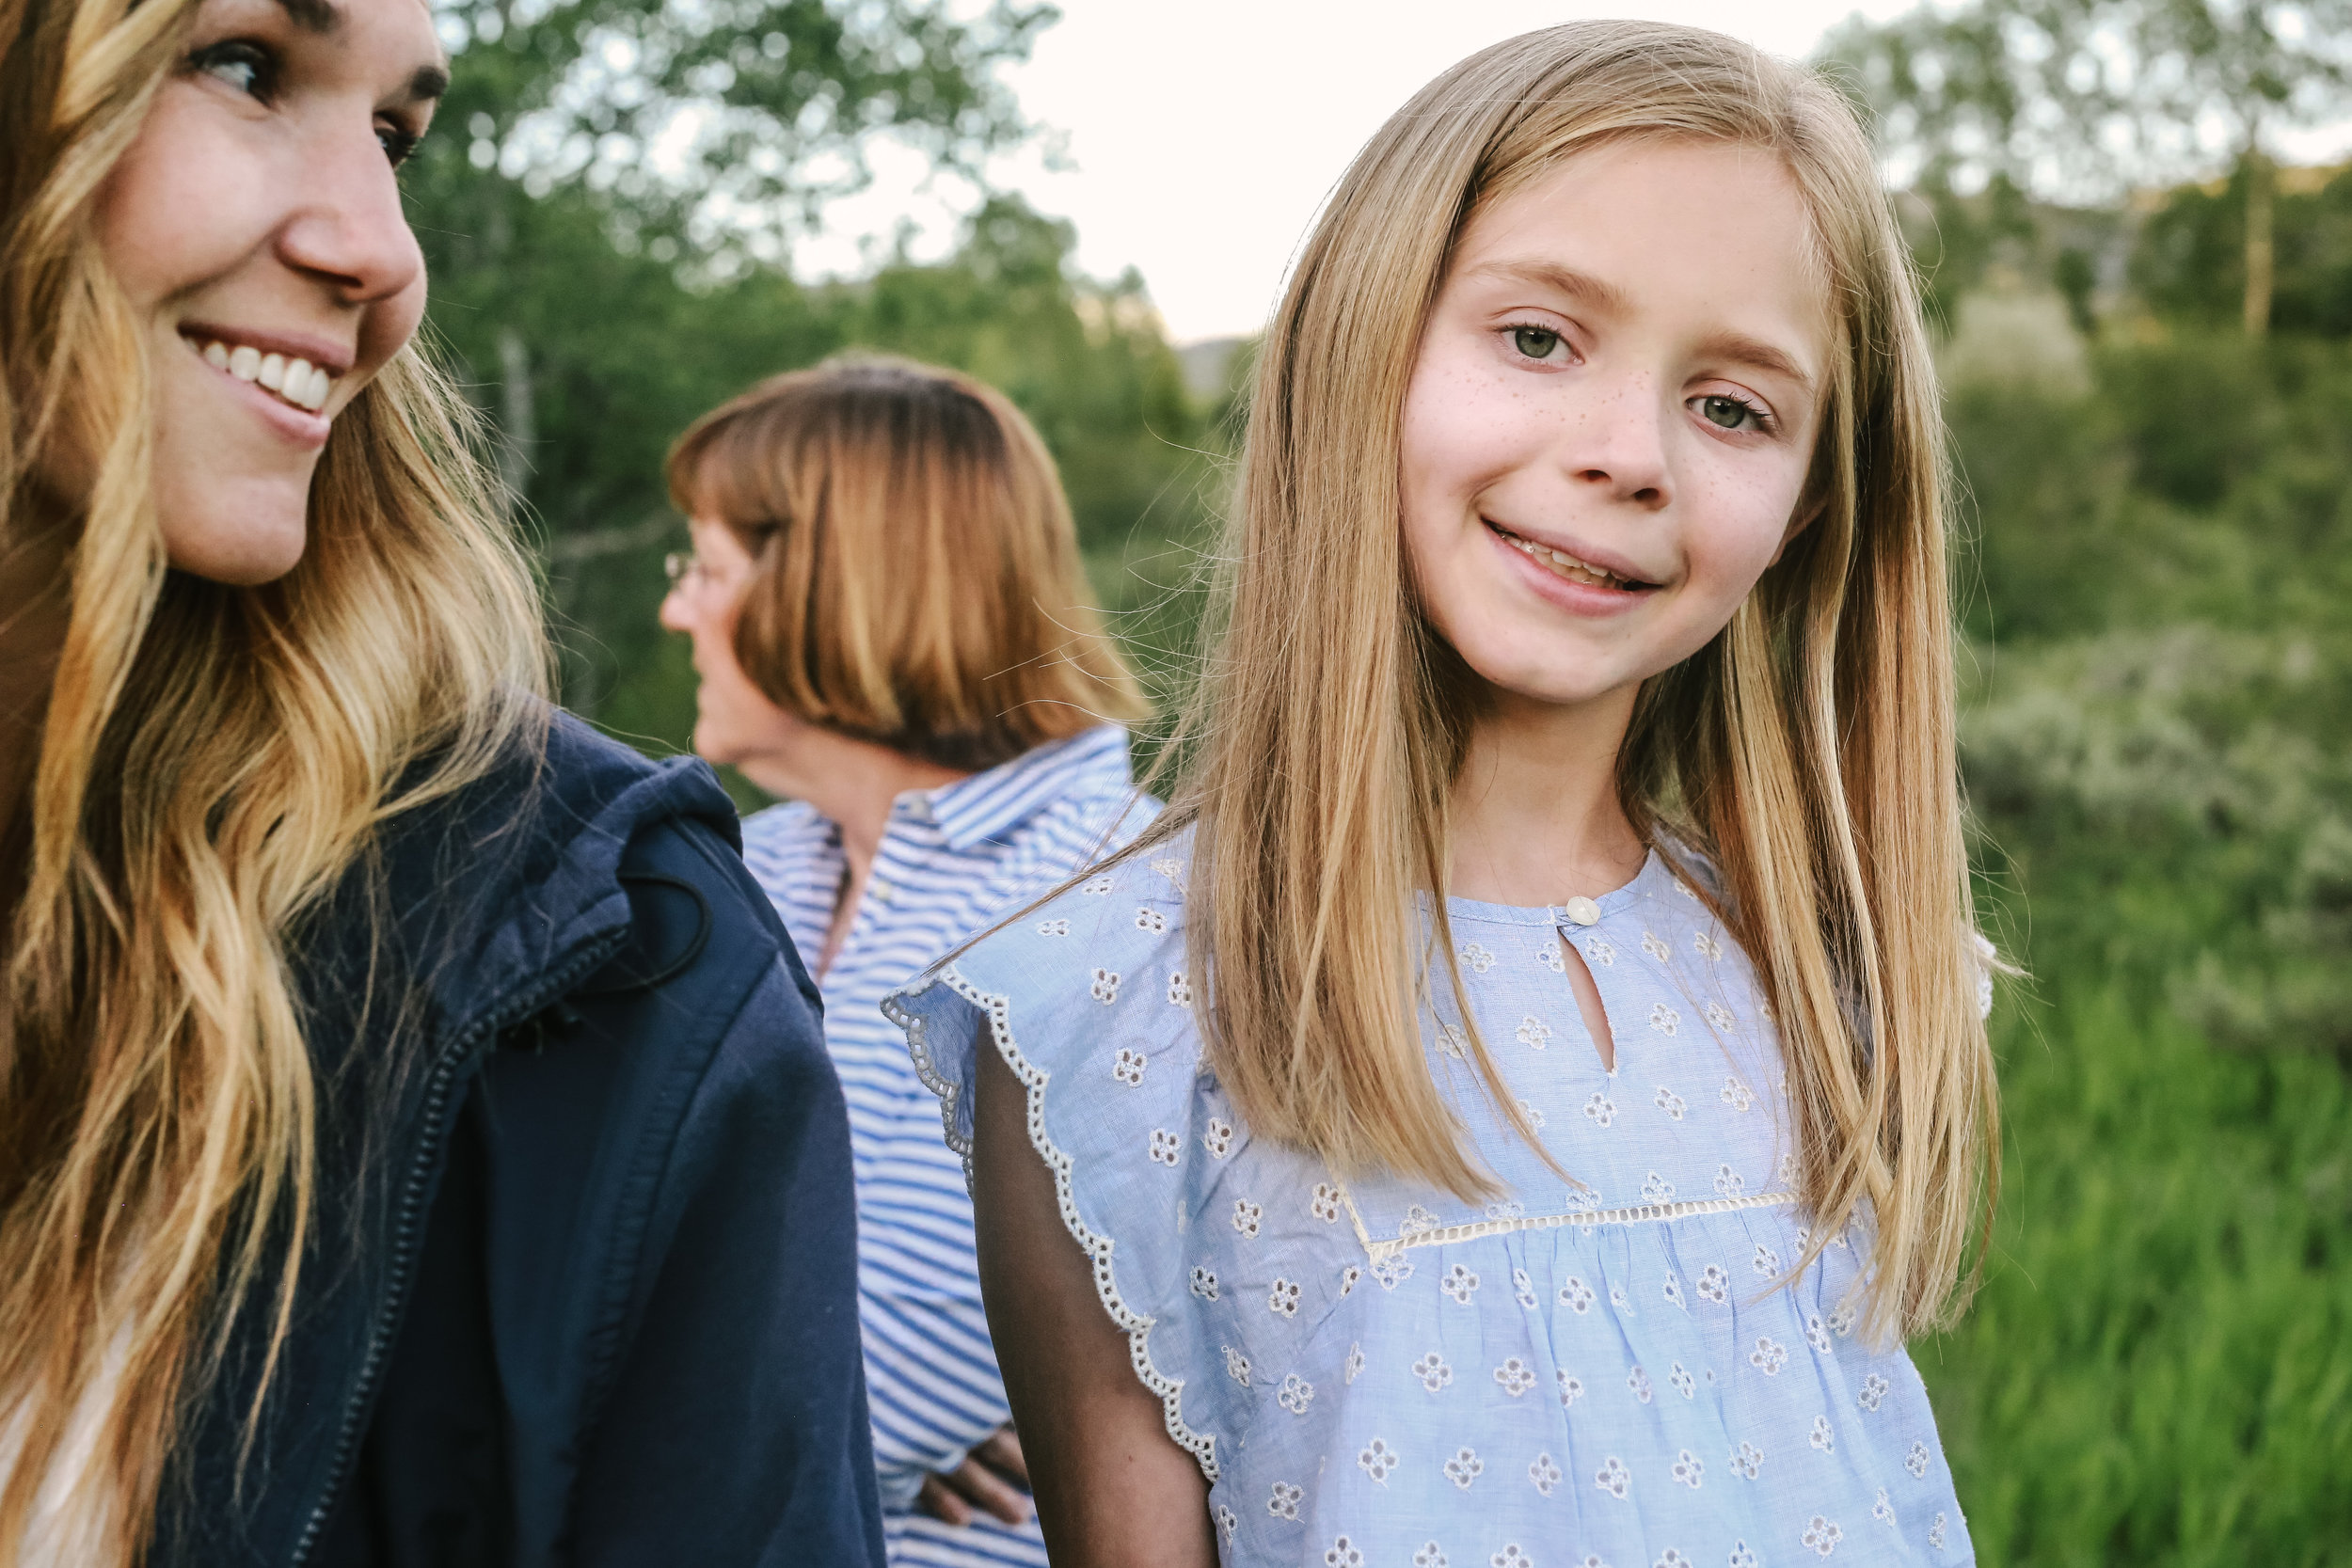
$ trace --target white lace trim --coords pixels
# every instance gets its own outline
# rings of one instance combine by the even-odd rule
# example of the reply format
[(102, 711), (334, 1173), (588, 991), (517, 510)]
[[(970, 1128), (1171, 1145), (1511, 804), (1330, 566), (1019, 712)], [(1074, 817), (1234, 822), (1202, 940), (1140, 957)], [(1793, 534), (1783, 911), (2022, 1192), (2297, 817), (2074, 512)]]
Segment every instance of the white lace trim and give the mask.
[(956, 1124), (961, 1087), (939, 1073), (929, 1053), (923, 1020), (901, 1006), (900, 997), (919, 995), (934, 983), (944, 984), (987, 1015), (999, 1053), (1026, 1088), (1027, 1128), (1032, 1144), (1054, 1174), (1061, 1219), (1090, 1260), (1097, 1292), (1107, 1313), (1127, 1337), (1132, 1368), (1144, 1386), (1161, 1400), (1166, 1429), (1171, 1439), (1193, 1455), (1210, 1484), (1218, 1481), (1214, 1434), (1197, 1433), (1183, 1420), (1179, 1408), (1184, 1381), (1163, 1376), (1152, 1363), (1147, 1341), (1156, 1320), (1130, 1309), (1118, 1292), (1112, 1271), (1114, 1238), (1092, 1231), (1079, 1215), (1073, 1194), (1073, 1159), (1052, 1142), (1044, 1124), (1044, 1095), (1051, 1074), (1028, 1062), (1015, 1042), (1009, 1022), (1009, 998), (981, 992), (948, 963), (914, 985), (883, 1000), (882, 1012), (907, 1033), (910, 1052), (920, 1080), (941, 1099), (946, 1141), (962, 1159), (968, 1187), (972, 1173), (972, 1140), (958, 1134)]
[[(1624, 1226), (1669, 1221), (1697, 1215), (1797, 1204), (1799, 1197), (1794, 1193), (1775, 1192), (1727, 1197), (1631, 1206), (1620, 1208), (1483, 1220), (1449, 1227), (1424, 1228), (1395, 1238), (1373, 1241), (1358, 1217), (1356, 1229), (1371, 1261), (1376, 1263), (1406, 1249), (1453, 1243), (1521, 1231), (1571, 1227), (1588, 1230), (1605, 1226)], [(1351, 1196), (1347, 1201), (1353, 1217), (1354, 1204)]]

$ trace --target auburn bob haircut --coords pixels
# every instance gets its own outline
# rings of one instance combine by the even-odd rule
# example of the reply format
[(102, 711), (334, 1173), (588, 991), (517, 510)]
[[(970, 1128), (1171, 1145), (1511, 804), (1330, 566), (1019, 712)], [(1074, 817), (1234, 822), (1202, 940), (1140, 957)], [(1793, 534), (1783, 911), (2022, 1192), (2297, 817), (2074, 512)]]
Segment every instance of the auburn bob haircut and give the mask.
[(667, 465), (673, 502), (689, 517), (727, 526), (756, 563), (740, 599), (734, 651), (748, 677), (777, 705), (810, 721), (950, 768), (978, 771), (1104, 721), (1134, 721), (1146, 712), (1137, 686), (1114, 649), (1088, 595), (1072, 515), (1052, 458), (1030, 423), (1003, 394), (960, 372), (896, 359), (860, 356), (771, 378), (702, 418), (675, 443)]

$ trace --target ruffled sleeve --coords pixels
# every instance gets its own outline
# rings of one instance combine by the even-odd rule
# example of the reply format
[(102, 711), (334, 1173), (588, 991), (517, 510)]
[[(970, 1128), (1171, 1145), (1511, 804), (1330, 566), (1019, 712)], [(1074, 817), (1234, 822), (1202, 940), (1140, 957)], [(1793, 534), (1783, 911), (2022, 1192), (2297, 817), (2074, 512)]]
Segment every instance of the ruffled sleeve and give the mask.
[[(1127, 1337), (1136, 1374), (1161, 1399), (1168, 1433), (1215, 1480), (1218, 1388), (1193, 1371), (1206, 1365), (1184, 1234), (1213, 1195), (1214, 1172), (1240, 1136), (1213, 1078), (1202, 1070), (1183, 939), (1180, 861), (1163, 857), (1123, 863), (997, 930), (885, 1000), (882, 1010), (905, 1030), (917, 1072), (941, 1099), (945, 1138), (971, 1168), (973, 1087), (979, 1050), (996, 1051), (1025, 1088), (1028, 1138), (1054, 1175), (1061, 1218), (1089, 1258), (1103, 1307)], [(1213, 1161), (1185, 1156), (1214, 1149)]]

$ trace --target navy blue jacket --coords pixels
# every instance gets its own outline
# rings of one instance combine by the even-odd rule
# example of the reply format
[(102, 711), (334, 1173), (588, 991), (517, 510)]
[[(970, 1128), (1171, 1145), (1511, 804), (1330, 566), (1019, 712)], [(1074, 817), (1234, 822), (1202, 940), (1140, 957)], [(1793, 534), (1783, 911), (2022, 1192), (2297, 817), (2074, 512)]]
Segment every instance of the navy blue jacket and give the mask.
[(846, 1114), (821, 1037), (818, 994), (768, 902), (740, 865), (735, 812), (700, 762), (652, 763), (559, 718), (541, 760), (523, 757), (453, 798), (399, 817), (294, 942), (296, 973), (320, 1095), (318, 1212), (291, 1325), (257, 1422), (246, 1425), (269, 1336), (270, 1292), (256, 1289), (230, 1326), (221, 1370), (189, 1418), (160, 1502), (155, 1568), (427, 1568), (559, 1564), (882, 1564), (882, 1559), (858, 1339), (853, 1204)]

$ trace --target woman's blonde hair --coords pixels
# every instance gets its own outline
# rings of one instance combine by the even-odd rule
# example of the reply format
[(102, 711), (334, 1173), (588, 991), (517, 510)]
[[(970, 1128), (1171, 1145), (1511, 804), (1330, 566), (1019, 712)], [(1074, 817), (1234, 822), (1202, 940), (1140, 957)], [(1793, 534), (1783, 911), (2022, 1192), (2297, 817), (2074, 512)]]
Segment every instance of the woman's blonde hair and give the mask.
[(772, 703), (807, 721), (948, 767), (977, 771), (1104, 721), (1132, 721), (1145, 712), (1139, 692), (1090, 605), (1072, 517), (1053, 459), (1032, 426), (1004, 394), (961, 372), (882, 356), (853, 356), (771, 378), (702, 418), (677, 440), (668, 463), (674, 502), (687, 515), (725, 524), (756, 561), (741, 599), (734, 643), (740, 667)]
[(266, 1291), (274, 1366), (313, 1221), (314, 1091), (288, 929), (351, 869), (385, 818), (447, 794), (536, 738), (547, 662), (533, 583), (474, 460), (464, 405), (425, 363), (405, 351), (338, 416), (311, 488), (307, 555), (282, 581), (236, 590), (168, 572), (154, 500), (146, 324), (117, 288), (95, 239), (99, 196), (182, 51), (195, 0), (0, 0), (0, 549), (29, 550), (53, 528), (69, 564), (55, 591), (66, 615), (29, 800), (29, 866), (6, 956), (5, 1071), (0, 1073), (0, 1380), (12, 1451), (0, 1504), (0, 1565), (11, 1562), (77, 1405), (103, 1412), (72, 1505), (134, 1557), (151, 1535), (159, 1480), (182, 1418), (206, 1386), (230, 1316), (252, 1291)]
[[(1714, 863), (1720, 912), (1751, 957), (1782, 1037), (1813, 1254), (1859, 1212), (1870, 1216), (1867, 1321), (1877, 1334), (1915, 1331), (1957, 1309), (1955, 1280), (1994, 1195), (1994, 1074), (1975, 1001), (1970, 891), (1958, 790), (1940, 424), (1914, 278), (1861, 128), (1839, 93), (1809, 73), (1708, 31), (1640, 23), (1578, 23), (1522, 36), (1472, 55), (1430, 84), (1378, 131), (1339, 184), (1299, 259), (1259, 359), (1226, 568), (1224, 624), (1180, 740), (1191, 753), (1168, 811), (1135, 852), (1193, 825), (1191, 961), (1210, 980), (1212, 1059), (1256, 1132), (1311, 1148), (1343, 1171), (1386, 1167), (1472, 1196), (1492, 1184), (1426, 1066), (1416, 1016), (1437, 954), (1461, 994), (1441, 898), (1432, 943), (1415, 921), (1415, 889), (1446, 887), (1449, 794), (1475, 705), (1458, 665), (1415, 609), (1400, 531), (1399, 422), (1424, 322), (1458, 238), (1476, 214), (1586, 150), (1636, 138), (1712, 141), (1759, 149), (1786, 166), (1810, 213), (1836, 324), (1835, 363), (1808, 496), (1821, 510), (1705, 650), (1644, 686), (1620, 760), (1619, 794), (1637, 830), (1669, 854), (1678, 837)], [(1499, 1112), (1532, 1139), (1482, 1042), (1472, 1041)]]

